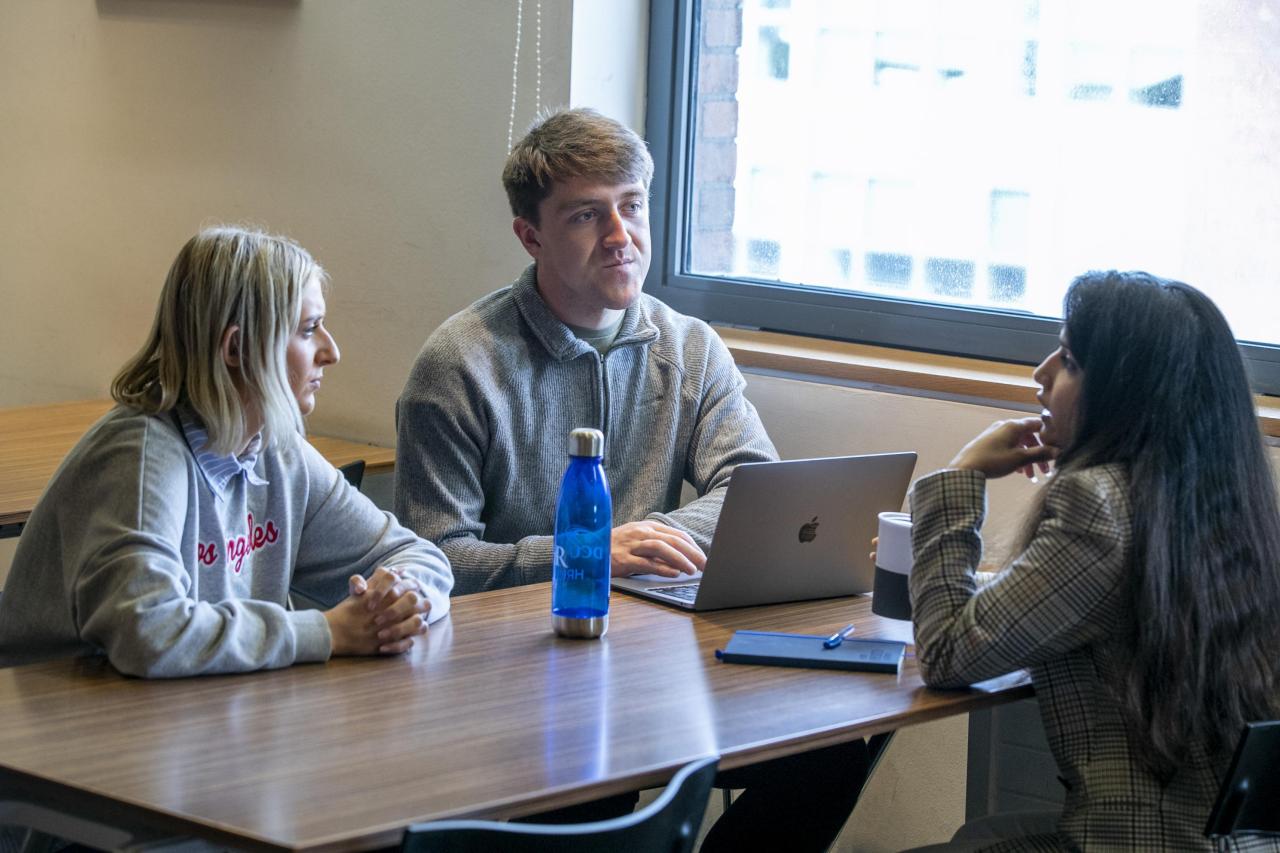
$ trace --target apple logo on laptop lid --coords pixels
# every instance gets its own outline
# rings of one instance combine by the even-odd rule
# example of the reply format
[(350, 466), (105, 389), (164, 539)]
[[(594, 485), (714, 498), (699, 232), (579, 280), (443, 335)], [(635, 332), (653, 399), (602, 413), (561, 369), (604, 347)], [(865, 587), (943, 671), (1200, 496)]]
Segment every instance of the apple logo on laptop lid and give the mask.
[(798, 538), (801, 543), (807, 543), (813, 541), (816, 537), (819, 524), (818, 516), (815, 516), (812, 520), (802, 525), (799, 530)]

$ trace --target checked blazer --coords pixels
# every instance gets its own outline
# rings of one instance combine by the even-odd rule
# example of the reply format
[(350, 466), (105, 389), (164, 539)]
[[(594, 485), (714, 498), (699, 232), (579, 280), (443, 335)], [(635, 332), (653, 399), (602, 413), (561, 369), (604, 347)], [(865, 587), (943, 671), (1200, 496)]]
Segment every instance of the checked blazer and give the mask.
[[(1021, 669), (1028, 669), (1036, 689), (1043, 725), (1067, 795), (1056, 833), (1001, 842), (991, 850), (1173, 851), (1214, 849), (1202, 832), (1230, 755), (1212, 755), (1196, 744), (1186, 765), (1164, 786), (1140, 766), (1109, 683), (1117, 661), (1124, 659), (1118, 627), (1144, 615), (1128, 612), (1127, 578), (1130, 571), (1132, 524), (1126, 471), (1116, 464), (1057, 474), (1047, 485), (1038, 520), (1025, 550), (981, 586), (975, 575), (983, 551), (979, 532), (985, 516), (985, 476), (975, 471), (942, 470), (917, 481), (912, 491), (914, 569), (910, 578), (918, 661), (925, 683), (935, 687), (959, 687)], [(1280, 841), (1255, 838), (1232, 843), (1237, 850), (1280, 850)]]

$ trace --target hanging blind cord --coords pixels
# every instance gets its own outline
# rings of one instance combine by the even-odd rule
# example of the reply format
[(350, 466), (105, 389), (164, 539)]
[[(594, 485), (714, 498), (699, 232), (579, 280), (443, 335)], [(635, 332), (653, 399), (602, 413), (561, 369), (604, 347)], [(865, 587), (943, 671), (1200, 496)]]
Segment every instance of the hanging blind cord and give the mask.
[[(513, 147), (515, 120), (519, 87), (519, 61), (523, 29), (523, 12), (524, 0), (517, 0), (516, 12), (515, 42), (513, 51), (511, 104), (508, 124), (507, 149), (509, 153)], [(536, 0), (535, 5), (536, 18), (535, 23), (535, 115), (539, 115), (542, 109), (541, 101), (542, 66), (541, 53), (542, 5), (541, 0)]]

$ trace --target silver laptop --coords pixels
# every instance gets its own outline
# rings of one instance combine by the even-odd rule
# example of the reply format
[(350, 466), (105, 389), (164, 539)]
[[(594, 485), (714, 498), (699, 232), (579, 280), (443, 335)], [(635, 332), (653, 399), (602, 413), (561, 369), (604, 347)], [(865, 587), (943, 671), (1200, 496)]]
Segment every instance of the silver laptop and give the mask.
[(875, 569), (869, 557), (871, 539), (876, 535), (880, 511), (900, 511), (916, 461), (916, 453), (903, 452), (738, 465), (733, 471), (702, 576), (667, 579), (651, 574), (612, 578), (612, 588), (671, 605), (697, 611), (852, 595), (872, 590)]

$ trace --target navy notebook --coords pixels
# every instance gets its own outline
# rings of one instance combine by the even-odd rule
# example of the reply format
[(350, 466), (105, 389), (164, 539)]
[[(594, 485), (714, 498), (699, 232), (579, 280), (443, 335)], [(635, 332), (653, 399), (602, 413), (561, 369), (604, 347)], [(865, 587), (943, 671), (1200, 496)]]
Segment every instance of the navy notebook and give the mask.
[(898, 641), (847, 638), (837, 647), (830, 649), (824, 647), (825, 636), (739, 630), (734, 633), (724, 650), (716, 650), (716, 658), (728, 663), (735, 663), (898, 673), (905, 654), (906, 644)]

